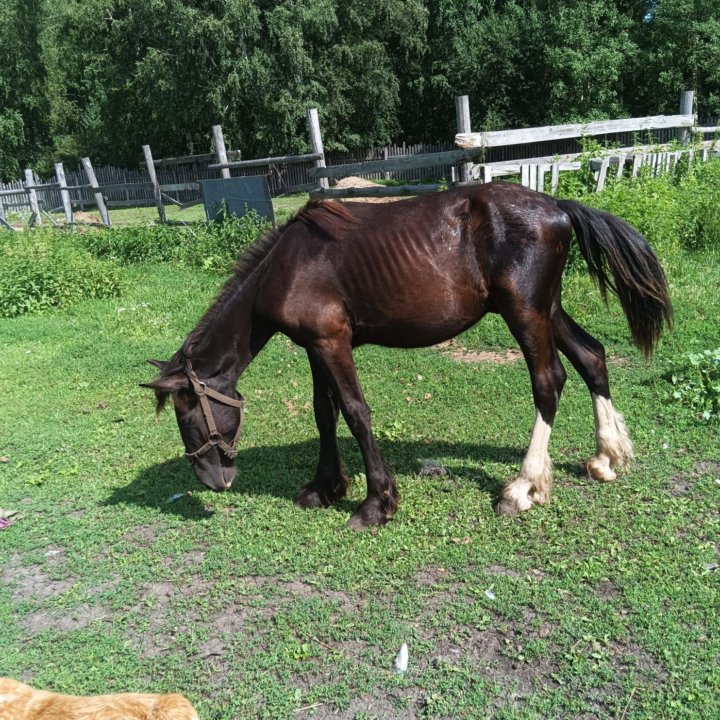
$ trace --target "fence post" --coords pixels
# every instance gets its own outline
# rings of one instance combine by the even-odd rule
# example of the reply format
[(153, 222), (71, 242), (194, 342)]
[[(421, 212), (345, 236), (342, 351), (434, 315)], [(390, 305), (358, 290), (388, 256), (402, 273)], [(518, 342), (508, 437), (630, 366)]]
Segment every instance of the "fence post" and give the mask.
[(66, 222), (71, 225), (73, 222), (72, 208), (63, 165), (62, 163), (55, 163), (54, 166), (56, 175), (56, 179), (59, 186)]
[[(469, 104), (469, 95), (455, 96), (455, 102), (458, 133), (468, 133), (472, 132), (471, 127), (471, 122)], [(470, 161), (459, 164), (460, 176), (460, 182), (470, 182), (472, 179), (472, 169), (473, 165)]]
[[(216, 149), (217, 162), (220, 164), (226, 164), (228, 161), (225, 143), (221, 125), (214, 125), (212, 128)], [(227, 179), (231, 178), (230, 170), (224, 167), (221, 171), (222, 178)]]
[[(29, 223), (29, 227), (35, 224), (42, 225), (42, 221), (40, 211), (37, 193), (35, 189), (29, 189), (28, 191), (32, 216)], [(27, 188), (36, 184), (35, 178), (31, 169), (25, 169), (25, 186)]]
[[(314, 161), (314, 167), (326, 167), (324, 155), (324, 150), (318, 116), (318, 112), (316, 108), (309, 108), (306, 114), (312, 150), (313, 153), (323, 155), (320, 159)], [(327, 178), (318, 178), (318, 190), (329, 189), (329, 182)]]
[(149, 145), (143, 145), (143, 151), (149, 177), (153, 187), (153, 192), (161, 223), (166, 223), (166, 212), (163, 203), (161, 189), (157, 178), (152, 153)]
[(604, 188), (606, 180), (607, 173), (609, 165), (609, 157), (605, 156), (602, 160), (601, 166), (598, 172), (597, 181), (596, 192), (601, 192)]
[(551, 166), (551, 194), (556, 195), (558, 191), (560, 179), (560, 168), (558, 162), (553, 162)]
[[(682, 91), (680, 98), (680, 103), (679, 114), (684, 115), (693, 115), (694, 97), (694, 91), (690, 90), (691, 91)], [(691, 137), (691, 131), (687, 128), (683, 128), (680, 133), (680, 140), (684, 146), (685, 145), (689, 144)]]
[(14, 230), (14, 228), (7, 222), (4, 205), (3, 200), (1, 195), (0, 197), (0, 227), (4, 227), (10, 230)]
[(83, 157), (81, 161), (89, 183), (93, 191), (94, 197), (104, 225), (111, 228), (111, 222), (109, 214), (91, 162), (88, 157)]
[(521, 185), (524, 187), (530, 187), (530, 174), (529, 170), (530, 166), (526, 164), (522, 164), (520, 170), (521, 168)]

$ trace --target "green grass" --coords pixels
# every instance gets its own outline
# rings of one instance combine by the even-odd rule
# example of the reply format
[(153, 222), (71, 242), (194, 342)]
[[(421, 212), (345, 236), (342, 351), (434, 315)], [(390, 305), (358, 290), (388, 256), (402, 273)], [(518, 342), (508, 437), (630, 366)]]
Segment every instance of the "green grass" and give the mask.
[[(357, 363), (384, 455), (396, 474), (403, 501), (395, 520), (384, 528), (359, 534), (345, 529), (345, 522), (364, 494), (361, 454), (341, 421), (340, 444), (353, 484), (348, 498), (328, 510), (302, 511), (291, 504), (293, 495), (312, 475), (318, 452), (309, 369), (303, 352), (278, 335), (239, 381), (248, 406), (235, 487), (223, 495), (201, 489), (184, 459), (173, 413), (155, 419), (151, 395), (137, 385), (155, 374), (144, 359), (171, 355), (223, 282), (219, 275), (158, 265), (127, 268), (127, 290), (120, 299), (91, 301), (51, 314), (0, 321), (0, 507), (22, 510), (22, 518), (0, 534), (0, 672), (55, 691), (84, 694), (120, 691), (183, 691), (205, 719), (260, 718), (625, 718), (710, 718), (720, 716), (720, 620), (717, 612), (720, 575), (705, 568), (718, 560), (719, 426), (700, 422), (690, 409), (671, 401), (672, 385), (663, 377), (680, 354), (718, 346), (720, 261), (710, 252), (684, 256), (671, 266), (676, 328), (647, 365), (632, 348), (617, 303), (606, 310), (585, 275), (569, 275), (564, 294), (567, 310), (608, 348), (614, 401), (625, 414), (638, 456), (630, 471), (606, 486), (586, 479), (582, 465), (593, 452), (593, 419), (589, 393), (571, 368), (552, 437), (555, 489), (551, 504), (514, 519), (495, 517), (491, 504), (499, 488), (517, 472), (535, 418), (525, 364), (463, 364), (436, 350), (403, 351), (368, 347), (357, 351)], [(487, 317), (458, 341), (468, 349), (503, 349), (515, 344), (498, 317)], [(403, 641), (410, 646), (409, 672), (396, 676), (392, 661)], [(418, 475), (423, 460), (442, 463), (451, 473), (439, 478)], [(172, 504), (171, 495), (192, 492)]]

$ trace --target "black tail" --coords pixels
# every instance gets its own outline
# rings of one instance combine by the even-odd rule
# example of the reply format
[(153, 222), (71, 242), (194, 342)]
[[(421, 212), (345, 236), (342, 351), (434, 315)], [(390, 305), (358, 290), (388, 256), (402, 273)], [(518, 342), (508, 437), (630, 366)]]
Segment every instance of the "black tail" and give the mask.
[[(642, 350), (646, 357), (651, 354), (660, 337), (664, 323), (670, 328), (672, 324), (672, 309), (665, 275), (656, 255), (642, 235), (624, 221), (606, 212), (591, 208), (571, 200), (560, 200), (556, 203), (569, 216), (590, 274), (597, 282), (602, 296), (606, 301), (608, 288), (618, 296), (628, 322), (634, 343)], [(613, 278), (609, 278), (608, 267)]]

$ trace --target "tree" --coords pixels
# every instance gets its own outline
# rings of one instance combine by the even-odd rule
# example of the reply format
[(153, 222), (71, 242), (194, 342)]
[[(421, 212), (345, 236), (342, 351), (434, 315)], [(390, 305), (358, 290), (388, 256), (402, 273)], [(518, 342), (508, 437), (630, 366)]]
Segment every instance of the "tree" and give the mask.
[(659, 0), (648, 3), (648, 9), (637, 31), (638, 43), (642, 51), (642, 62), (636, 64), (635, 108), (652, 107), (658, 112), (677, 113), (680, 93), (684, 90), (695, 89), (701, 114), (720, 115), (720, 9), (714, 0)]
[(48, 139), (48, 106), (47, 75), (41, 45), (41, 22), (43, 15), (43, 0), (0, 0), (0, 90), (0, 174), (4, 177), (16, 177), (21, 165), (33, 164), (41, 156)]

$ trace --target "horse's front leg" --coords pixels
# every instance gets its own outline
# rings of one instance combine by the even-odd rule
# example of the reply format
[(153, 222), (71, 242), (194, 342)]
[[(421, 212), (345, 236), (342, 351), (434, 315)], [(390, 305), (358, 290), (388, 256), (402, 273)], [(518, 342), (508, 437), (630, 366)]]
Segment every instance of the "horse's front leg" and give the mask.
[(295, 503), (302, 507), (326, 507), (345, 496), (349, 481), (342, 469), (342, 465), (337, 446), (336, 430), (339, 411), (338, 403), (333, 390), (317, 362), (309, 355), (309, 359), (313, 380), (313, 403), (316, 423), (320, 437), (320, 455), (314, 479), (300, 490), (295, 499)]
[(344, 418), (360, 447), (365, 466), (367, 482), (367, 496), (348, 522), (349, 527), (356, 529), (385, 524), (397, 509), (399, 497), (394, 479), (386, 468), (371, 427), (371, 413), (363, 395), (352, 356), (352, 349), (348, 338), (349, 332), (330, 338), (316, 341), (309, 353), (329, 380), (338, 400)]

